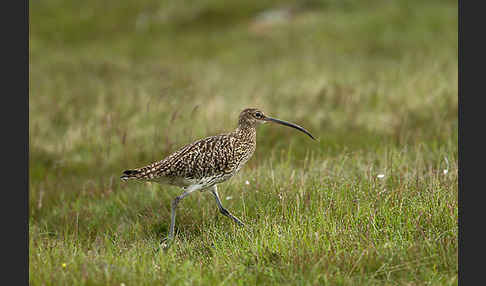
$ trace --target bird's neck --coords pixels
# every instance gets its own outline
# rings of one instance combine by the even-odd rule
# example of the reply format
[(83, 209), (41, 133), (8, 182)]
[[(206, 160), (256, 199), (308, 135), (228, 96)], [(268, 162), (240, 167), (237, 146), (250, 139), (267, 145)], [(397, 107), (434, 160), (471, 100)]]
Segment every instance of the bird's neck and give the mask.
[(234, 153), (239, 163), (240, 168), (244, 164), (250, 159), (254, 152), (256, 148), (256, 130), (255, 126), (239, 126), (234, 132), (234, 136), (236, 140), (234, 144)]
[(252, 143), (256, 143), (256, 130), (255, 126), (247, 125), (239, 125), (237, 129), (235, 131), (235, 136), (240, 140), (244, 142)]

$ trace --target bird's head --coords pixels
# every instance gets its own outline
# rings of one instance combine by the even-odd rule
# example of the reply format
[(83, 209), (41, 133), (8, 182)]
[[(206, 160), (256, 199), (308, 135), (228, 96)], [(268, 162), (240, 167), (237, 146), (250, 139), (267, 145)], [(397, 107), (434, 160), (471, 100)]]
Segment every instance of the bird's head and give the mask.
[(239, 127), (255, 127), (260, 124), (268, 122), (272, 122), (294, 128), (306, 134), (312, 138), (312, 139), (316, 140), (307, 130), (300, 126), (293, 123), (288, 122), (278, 119), (267, 116), (260, 110), (256, 108), (246, 108), (240, 113), (239, 120)]

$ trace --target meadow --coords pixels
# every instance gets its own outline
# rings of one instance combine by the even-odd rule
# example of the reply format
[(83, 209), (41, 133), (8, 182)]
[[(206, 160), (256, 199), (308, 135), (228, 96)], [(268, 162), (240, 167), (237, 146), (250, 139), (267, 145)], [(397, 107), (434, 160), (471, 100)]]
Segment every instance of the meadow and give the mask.
[[(343, 0), (299, 1), (146, 0), (138, 1), (44, 1), (29, 1), (30, 26), (29, 49), (29, 285), (458, 285), (458, 1)], [(168, 251), (158, 251), (161, 240), (166, 236), (170, 221), (170, 201), (182, 191), (176, 188), (156, 184), (119, 181), (120, 172), (159, 160), (183, 145), (203, 137), (234, 130), (239, 112), (246, 107), (259, 107), (268, 115), (302, 125), (320, 140), (315, 141), (290, 128), (268, 124), (258, 127), (256, 153), (238, 175), (218, 187), (224, 205), (247, 225), (242, 229), (220, 214), (211, 193), (194, 193), (179, 203), (175, 242)]]

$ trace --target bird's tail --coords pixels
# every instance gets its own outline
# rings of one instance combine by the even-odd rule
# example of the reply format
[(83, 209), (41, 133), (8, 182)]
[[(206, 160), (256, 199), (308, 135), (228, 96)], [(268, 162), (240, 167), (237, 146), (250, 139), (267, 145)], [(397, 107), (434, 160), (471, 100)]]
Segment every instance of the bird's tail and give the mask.
[(141, 171), (136, 169), (130, 169), (132, 170), (127, 170), (123, 171), (123, 175), (120, 178), (121, 180), (126, 181), (130, 179), (135, 179), (139, 177), (136, 175), (140, 174)]

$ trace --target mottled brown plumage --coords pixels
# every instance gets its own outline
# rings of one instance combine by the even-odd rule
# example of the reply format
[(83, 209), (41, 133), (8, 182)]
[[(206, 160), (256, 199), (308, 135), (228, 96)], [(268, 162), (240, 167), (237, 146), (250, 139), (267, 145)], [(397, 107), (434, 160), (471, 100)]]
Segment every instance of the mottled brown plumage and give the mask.
[(186, 187), (197, 184), (203, 184), (206, 188), (223, 181), (232, 177), (251, 156), (255, 150), (256, 142), (256, 136), (255, 127), (242, 130), (237, 130), (232, 133), (208, 137), (184, 146), (166, 158), (162, 160), (141, 168), (134, 170), (129, 170), (127, 174), (122, 179), (134, 178), (139, 180), (143, 180), (164, 183), (181, 187)]
[(169, 233), (169, 241), (173, 238), (175, 219), (175, 211), (179, 201), (192, 192), (198, 190), (202, 191), (210, 189), (215, 198), (221, 213), (231, 218), (240, 225), (244, 225), (241, 221), (226, 210), (221, 204), (217, 190), (216, 185), (227, 180), (236, 174), (246, 162), (250, 159), (256, 148), (256, 125), (267, 122), (274, 122), (295, 128), (307, 134), (314, 139), (310, 133), (298, 125), (265, 116), (260, 110), (253, 108), (247, 108), (240, 113), (237, 129), (230, 133), (204, 138), (184, 146), (164, 159), (141, 168), (124, 171), (121, 179), (125, 181), (131, 179), (155, 182), (177, 186), (184, 189), (184, 193), (173, 200), (172, 204), (171, 225)]

